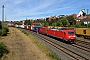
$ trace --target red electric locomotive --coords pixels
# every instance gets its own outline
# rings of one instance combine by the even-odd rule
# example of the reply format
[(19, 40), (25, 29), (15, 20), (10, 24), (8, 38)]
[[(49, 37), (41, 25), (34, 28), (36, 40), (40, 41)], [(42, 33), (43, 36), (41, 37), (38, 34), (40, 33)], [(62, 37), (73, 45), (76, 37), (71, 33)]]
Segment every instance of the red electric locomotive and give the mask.
[(75, 32), (76, 31), (70, 28), (62, 28), (58, 29), (54, 28), (50, 28), (50, 29), (46, 27), (42, 27), (41, 29), (40, 27), (40, 33), (41, 33), (53, 36), (64, 40), (65, 41), (70, 42), (74, 42), (76, 38)]
[(48, 30), (47, 34), (54, 36), (58, 38), (60, 38), (64, 40), (65, 41), (70, 42), (74, 42), (76, 38), (75, 32), (76, 31), (71, 29), (65, 28), (62, 28), (58, 29), (52, 29)]

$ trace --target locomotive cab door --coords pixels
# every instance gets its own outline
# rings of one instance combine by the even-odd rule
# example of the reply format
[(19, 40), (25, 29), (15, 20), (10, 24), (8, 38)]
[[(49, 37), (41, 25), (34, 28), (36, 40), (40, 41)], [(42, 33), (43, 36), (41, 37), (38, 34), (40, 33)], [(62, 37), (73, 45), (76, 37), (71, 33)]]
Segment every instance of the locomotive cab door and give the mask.
[(63, 37), (63, 38), (66, 42), (66, 32), (64, 32)]

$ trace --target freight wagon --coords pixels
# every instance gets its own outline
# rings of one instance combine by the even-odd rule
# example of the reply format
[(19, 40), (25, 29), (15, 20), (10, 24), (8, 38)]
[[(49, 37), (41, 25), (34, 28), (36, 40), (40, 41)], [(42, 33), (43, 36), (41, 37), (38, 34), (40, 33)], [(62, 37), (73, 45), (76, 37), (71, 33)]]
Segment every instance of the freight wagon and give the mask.
[(27, 28), (27, 30), (31, 30), (31, 25), (28, 25)]
[(85, 38), (90, 38), (90, 28), (76, 28), (76, 35), (79, 36), (83, 36)]
[(39, 32), (41, 27), (44, 27), (42, 26), (33, 26), (32, 29), (33, 31), (38, 32)]
[(21, 28), (21, 25), (17, 25), (16, 23), (15, 27), (17, 28)]
[(24, 25), (19, 26), (23, 29), (24, 29)]
[(27, 29), (27, 27), (28, 26), (24, 25), (24, 29)]
[(43, 34), (47, 34), (47, 31), (50, 29), (47, 27), (43, 27), (39, 29), (40, 31), (39, 32)]

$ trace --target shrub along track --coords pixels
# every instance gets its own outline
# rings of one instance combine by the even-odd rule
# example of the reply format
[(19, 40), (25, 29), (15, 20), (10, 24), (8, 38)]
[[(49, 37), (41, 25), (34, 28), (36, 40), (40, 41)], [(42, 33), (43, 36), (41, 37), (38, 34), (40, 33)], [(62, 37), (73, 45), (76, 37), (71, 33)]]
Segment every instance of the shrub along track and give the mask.
[[(84, 56), (76, 52), (69, 48), (67, 48), (51, 40), (47, 38), (42, 36), (42, 35), (35, 33), (37, 32), (28, 31), (29, 33), (37, 37), (42, 40), (43, 40), (49, 44), (50, 45), (54, 47), (54, 48), (59, 50), (65, 53), (69, 56), (70, 56), (70, 58), (77, 60), (81, 59), (82, 60), (89, 60), (89, 58), (88, 57), (84, 55)], [(77, 44), (72, 44), (69, 46), (72, 46), (76, 48), (78, 48), (85, 51), (90, 52), (86, 49), (82, 48), (81, 47), (79, 44), (79, 48)]]

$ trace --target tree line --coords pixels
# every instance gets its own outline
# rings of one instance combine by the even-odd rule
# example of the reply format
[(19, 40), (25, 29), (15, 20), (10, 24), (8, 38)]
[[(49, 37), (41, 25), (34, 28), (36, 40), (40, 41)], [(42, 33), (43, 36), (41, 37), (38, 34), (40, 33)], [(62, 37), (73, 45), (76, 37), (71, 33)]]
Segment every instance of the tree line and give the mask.
[[(34, 23), (36, 22), (41, 24), (38, 25), (47, 26), (53, 26), (66, 27), (75, 27), (79, 28), (82, 27), (80, 28), (85, 27), (86, 29), (87, 25), (88, 24), (83, 24), (85, 23), (81, 20), (77, 22), (76, 23), (76, 19), (71, 15), (66, 17), (61, 17), (57, 18), (57, 17), (53, 20), (49, 20), (49, 18), (43, 19), (45, 20), (38, 19), (34, 20), (33, 24)], [(30, 20), (26, 20), (24, 24), (25, 25), (32, 25), (32, 22)], [(90, 23), (89, 22), (88, 27), (90, 27)], [(19, 24), (20, 24), (20, 23), (19, 22)]]
[[(70, 16), (57, 18), (53, 20), (45, 19), (47, 20), (38, 20), (38, 19), (34, 22), (39, 22), (44, 26), (53, 26), (66, 27), (87, 27), (86, 23), (85, 25), (84, 22), (81, 20), (77, 22), (76, 21), (75, 19), (72, 15)], [(90, 27), (90, 23), (89, 22), (88, 27)]]

